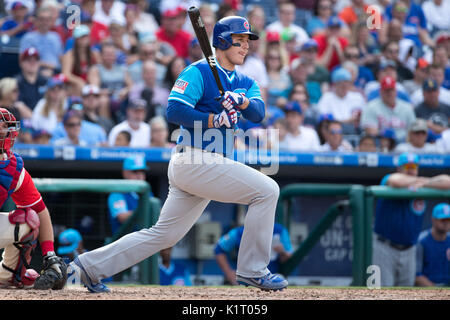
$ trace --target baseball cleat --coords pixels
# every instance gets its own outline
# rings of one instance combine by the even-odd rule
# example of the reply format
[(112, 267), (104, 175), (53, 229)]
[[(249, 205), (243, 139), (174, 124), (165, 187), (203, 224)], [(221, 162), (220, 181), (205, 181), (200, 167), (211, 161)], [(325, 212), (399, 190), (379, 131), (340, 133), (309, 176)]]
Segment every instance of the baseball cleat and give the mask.
[(107, 293), (112, 292), (107, 286), (100, 282), (96, 283), (93, 283), (78, 258), (75, 258), (68, 266), (67, 272), (68, 276), (68, 283), (80, 283), (84, 285), (90, 292), (95, 293)]
[(259, 288), (263, 290), (281, 290), (287, 287), (288, 283), (286, 279), (279, 275), (273, 274), (269, 272), (269, 273), (262, 277), (258, 278), (247, 278), (242, 276), (236, 275), (236, 279), (239, 284), (247, 286), (251, 286)]

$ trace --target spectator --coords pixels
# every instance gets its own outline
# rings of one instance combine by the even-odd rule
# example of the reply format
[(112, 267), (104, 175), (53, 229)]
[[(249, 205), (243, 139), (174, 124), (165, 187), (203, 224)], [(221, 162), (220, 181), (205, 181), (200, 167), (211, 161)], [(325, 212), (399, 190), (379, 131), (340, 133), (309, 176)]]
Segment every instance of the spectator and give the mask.
[(396, 67), (397, 79), (399, 82), (403, 82), (405, 80), (411, 80), (414, 76), (411, 70), (406, 67), (400, 59), (400, 44), (396, 41), (388, 41), (383, 47), (382, 53), (382, 57), (389, 61), (393, 61)]
[(328, 0), (319, 0), (315, 2), (313, 10), (313, 17), (308, 20), (306, 28), (307, 33), (312, 37), (325, 32), (329, 18), (333, 15), (333, 5), (332, 1)]
[(104, 117), (111, 118), (116, 121), (120, 120), (121, 116), (119, 111), (122, 103), (124, 102), (128, 94), (129, 88), (132, 83), (127, 71), (127, 66), (116, 64), (116, 49), (114, 45), (110, 43), (104, 43), (101, 48), (101, 63), (95, 65), (90, 68), (88, 76), (88, 83), (98, 86), (102, 90), (100, 91), (101, 99), (101, 105), (99, 113)]
[(311, 105), (307, 90), (304, 84), (300, 83), (296, 83), (292, 88), (289, 95), (289, 101), (295, 101), (299, 103), (301, 107), (302, 111), (304, 115), (304, 125), (309, 126), (314, 128), (316, 126), (318, 117), (319, 115), (316, 108)]
[(21, 72), (16, 78), (19, 91), (19, 95), (18, 100), (22, 102), (32, 110), (34, 109), (37, 103), (43, 96), (46, 88), (47, 78), (43, 77), (39, 72), (39, 63), (40, 57), (38, 51), (34, 47), (30, 47), (23, 52), (20, 56), (19, 61)]
[(32, 134), (32, 143), (34, 144), (45, 145), (49, 145), (52, 137), (52, 134), (46, 130), (42, 129), (38, 129), (40, 130), (34, 130)]
[[(374, 100), (380, 96), (380, 83), (383, 78), (387, 76), (391, 77), (397, 81), (397, 77), (396, 64), (393, 60), (387, 60), (383, 59), (380, 63), (376, 74), (377, 80), (375, 81), (371, 81), (367, 83), (364, 89), (365, 96), (366, 96), (368, 101)], [(406, 91), (405, 87), (401, 83), (397, 82), (396, 85), (396, 93), (398, 98), (406, 102), (410, 102), (410, 98)]]
[[(450, 100), (450, 90), (443, 87), (442, 85), (445, 77), (444, 72), (444, 67), (436, 64), (431, 64), (429, 72), (429, 77), (437, 82), (439, 89), (439, 101), (444, 104), (448, 104)], [(416, 107), (423, 102), (424, 97), (422, 89), (418, 89), (411, 97), (411, 100), (415, 108)]]
[[(450, 56), (448, 50), (449, 46), (441, 42), (450, 42), (447, 38), (450, 38), (450, 35), (444, 35), (436, 39), (437, 45), (433, 51), (432, 59), (432, 63), (441, 67), (444, 68), (444, 79), (441, 85), (446, 89), (450, 89)], [(446, 40), (441, 40), (443, 38)]]
[(131, 134), (127, 131), (122, 131), (118, 133), (115, 140), (114, 147), (129, 147), (131, 140)]
[(450, 2), (443, 0), (428, 0), (423, 2), (421, 6), (427, 22), (430, 33), (432, 35), (439, 31), (444, 30), (450, 30), (450, 20), (446, 18), (450, 16)]
[(139, 59), (128, 66), (128, 73), (134, 85), (143, 81), (142, 76), (142, 65), (147, 61), (151, 61), (155, 63), (157, 70), (157, 76), (156, 81), (160, 86), (163, 82), (164, 78), (167, 69), (166, 66), (174, 56), (170, 56), (164, 57), (163, 62), (158, 56), (162, 54), (159, 50), (159, 46), (157, 42), (153, 41), (146, 41), (140, 43), (138, 49), (139, 55)]
[(320, 143), (320, 145), (322, 145), (327, 141), (328, 137), (328, 127), (330, 123), (330, 122), (335, 121), (335, 120), (332, 114), (323, 114), (321, 115), (320, 115), (317, 121), (317, 127), (316, 131), (317, 131)]
[(159, 263), (159, 274), (160, 280), (159, 285), (186, 286), (192, 286), (192, 282), (190, 278), (190, 273), (188, 268), (177, 262), (174, 262), (171, 258), (172, 247), (170, 247), (160, 251), (161, 260)]
[(93, 20), (103, 24), (109, 27), (110, 23), (114, 20), (124, 22), (125, 20), (125, 14), (124, 16), (125, 6), (126, 6), (124, 2), (117, 0), (96, 0), (95, 7), (95, 13), (93, 16)]
[(436, 140), (436, 145), (440, 148), (446, 153), (450, 153), (450, 129), (446, 129), (442, 134), (440, 138)]
[(174, 56), (167, 66), (167, 68), (164, 80), (164, 85), (167, 90), (171, 90), (178, 76), (183, 70), (187, 65), (186, 66), (186, 61), (182, 58), (178, 56)]
[[(138, 41), (136, 36), (134, 33), (128, 32), (127, 28), (126, 21), (118, 20), (113, 19), (109, 26), (109, 31), (110, 35), (109, 39), (115, 46), (118, 52), (117, 63), (122, 64), (129, 64), (133, 62), (137, 59), (137, 45)], [(131, 12), (130, 9), (126, 11)]]
[[(247, 17), (248, 21), (252, 28), (252, 31), (258, 33), (261, 39), (262, 39), (267, 42), (267, 35), (265, 31), (266, 21), (266, 15), (263, 7), (258, 5), (253, 5), (249, 11), (248, 10)], [(211, 28), (211, 31), (213, 31), (213, 28)], [(212, 26), (214, 25), (213, 23)]]
[(168, 43), (175, 49), (176, 55), (183, 58), (187, 58), (188, 56), (189, 43), (190, 43), (192, 36), (186, 31), (182, 29), (183, 24), (185, 20), (186, 12), (177, 7), (172, 9), (166, 9), (162, 14), (161, 25), (156, 34), (157, 40)]
[(60, 257), (64, 259), (66, 263), (69, 263), (79, 255), (87, 251), (84, 247), (83, 242), (82, 235), (75, 229), (69, 228), (60, 233), (58, 237), (58, 241), (59, 247), (58, 245), (57, 253)]
[(195, 62), (204, 58), (203, 52), (200, 46), (199, 42), (197, 38), (192, 38), (192, 39), (189, 44), (189, 49), (187, 61), (187, 64), (191, 64)]
[(432, 225), (431, 229), (425, 230), (420, 234), (417, 247), (416, 262), (416, 274), (415, 285), (424, 287), (437, 286), (450, 286), (450, 266), (448, 254), (450, 247), (450, 207), (448, 203), (440, 203), (433, 208), (432, 217)]
[(374, 68), (378, 63), (380, 53), (379, 46), (376, 39), (367, 27), (367, 21), (359, 21), (355, 26), (350, 39), (352, 44), (357, 46), (359, 53), (359, 61), (358, 65), (362, 65), (368, 67), (373, 71)]
[(97, 86), (88, 84), (84, 86), (81, 93), (82, 95), (82, 101), (84, 120), (98, 125), (102, 127), (106, 134), (108, 134), (114, 125), (114, 123), (111, 119), (103, 117), (99, 114), (100, 102), (100, 90)]
[(281, 2), (278, 6), (278, 20), (270, 24), (266, 28), (266, 32), (273, 31), (278, 32), (280, 35), (284, 32), (291, 32), (295, 34), (295, 41), (297, 45), (301, 45), (309, 39), (307, 32), (301, 27), (295, 24), (296, 13), (296, 9), (294, 4), (289, 2)]
[[(229, 263), (229, 254), (234, 251), (238, 251), (243, 233), (245, 227), (241, 226), (232, 229), (221, 237), (215, 245), (214, 252), (216, 261), (225, 276), (224, 283), (226, 284), (237, 285), (235, 271)], [(284, 226), (275, 222), (272, 239), (272, 252), (270, 256), (271, 258), (268, 268), (271, 272), (276, 273), (280, 272), (280, 265), (288, 260), (292, 255), (293, 249), (288, 231)]]
[(342, 9), (339, 13), (338, 16), (345, 24), (351, 28), (360, 20), (368, 20), (368, 15), (367, 10), (369, 6), (364, 0), (351, 0), (351, 4)]
[[(95, 12), (95, 6), (96, 0), (82, 0), (80, 4), (81, 11), (80, 18), (80, 24), (86, 25), (90, 30), (90, 39), (93, 46), (97, 45), (103, 42), (107, 38), (109, 37), (109, 33), (108, 26), (98, 21), (94, 21), (92, 17), (94, 16)], [(66, 50), (70, 48), (72, 40), (69, 38), (66, 42)]]
[(79, 113), (73, 110), (69, 110), (63, 117), (63, 123), (66, 136), (61, 138), (54, 139), (52, 143), (55, 146), (74, 146), (87, 147), (88, 143), (80, 138), (81, 126), (81, 122), (82, 118)]
[(136, 13), (136, 17), (134, 21), (134, 27), (136, 31), (140, 34), (150, 33), (153, 34), (156, 32), (159, 26), (154, 16), (148, 11), (149, 3), (145, 0), (136, 0), (136, 5), (137, 9)]
[(407, 80), (404, 81), (403, 84), (409, 96), (413, 95), (414, 93), (415, 92), (421, 88), (425, 79), (429, 77), (429, 66), (428, 62), (424, 59), (420, 57), (417, 61), (413, 79)]
[(389, 76), (385, 76), (381, 81), (380, 97), (369, 102), (362, 111), (361, 118), (361, 128), (365, 130), (367, 134), (377, 135), (383, 130), (389, 128), (394, 130), (397, 141), (402, 142), (406, 140), (407, 132), (407, 128), (415, 121), (416, 117), (413, 108), (410, 104), (403, 101), (397, 98), (396, 89), (396, 83), (395, 79)]
[(0, 80), (0, 107), (5, 108), (11, 112), (15, 117), (19, 121), (25, 119), (30, 119), (32, 115), (32, 111), (22, 102), (18, 100), (19, 98), (19, 93), (18, 82), (15, 78), (5, 77)]
[(91, 49), (90, 38), (89, 39), (90, 29), (85, 25), (78, 25), (73, 32), (74, 43), (73, 48), (69, 49), (63, 56), (62, 61), (62, 71), (66, 78), (71, 83), (74, 90), (73, 95), (80, 96), (82, 89), (87, 82), (88, 72), (92, 65), (96, 64), (97, 60), (95, 55)]
[(423, 83), (422, 89), (424, 101), (415, 108), (415, 113), (418, 118), (422, 118), (427, 120), (428, 127), (432, 134), (438, 135), (442, 133), (448, 126), (450, 122), (450, 105), (443, 103), (439, 101), (439, 93), (440, 89), (435, 80), (428, 78)]
[(10, 16), (6, 17), (1, 26), (1, 34), (5, 35), (19, 39), (28, 32), (32, 30), (33, 26), (33, 19), (29, 15), (29, 10), (27, 6), (21, 1), (14, 1), (10, 8)]
[(370, 135), (362, 135), (359, 140), (358, 145), (355, 151), (360, 152), (368, 152), (372, 153), (377, 152), (376, 140), (375, 137), (374, 137)]
[(120, 123), (113, 127), (108, 136), (108, 141), (110, 146), (114, 145), (117, 134), (122, 131), (125, 130), (131, 133), (132, 139), (131, 137), (130, 147), (140, 148), (147, 147), (150, 145), (151, 130), (149, 125), (144, 122), (146, 115), (146, 103), (142, 99), (130, 101), (127, 107), (126, 112), (126, 120)]
[(319, 83), (321, 88), (321, 92), (326, 92), (329, 88), (330, 74), (328, 70), (322, 66), (317, 63), (317, 53), (318, 47), (317, 43), (314, 39), (310, 39), (301, 46), (300, 51), (300, 56), (306, 64), (314, 66), (310, 68), (313, 70), (308, 74), (307, 79), (308, 82), (315, 82)]
[(270, 107), (276, 105), (276, 102), (279, 97), (283, 97), (288, 98), (289, 93), (291, 86), (291, 81), (289, 75), (287, 66), (283, 62), (281, 53), (279, 49), (273, 48), (268, 50), (265, 59), (265, 65), (267, 72), (268, 79), (267, 94), (268, 99), (267, 102)]
[(331, 17), (327, 23), (327, 27), (325, 33), (317, 35), (313, 37), (318, 44), (318, 64), (319, 64), (325, 67), (330, 71), (344, 60), (344, 49), (349, 43), (348, 39), (341, 36), (340, 35), (342, 24), (339, 18), (335, 17)]
[[(108, 197), (107, 203), (108, 203), (111, 230), (112, 234), (116, 233), (122, 224), (124, 224), (132, 215), (138, 206), (139, 196), (136, 192), (130, 192), (126, 193), (111, 193)], [(146, 181), (146, 174), (149, 169), (146, 164), (145, 156), (131, 156), (124, 159), (122, 167), (122, 177), (126, 180), (133, 180)]]
[(302, 84), (306, 87), (310, 103), (315, 104), (318, 102), (322, 94), (320, 82), (308, 80), (309, 75), (313, 74), (314, 70), (314, 65), (311, 64), (306, 60), (300, 57), (292, 61), (290, 65), (289, 72), (290, 77), (293, 85)]
[(373, 73), (370, 69), (361, 64), (360, 60), (360, 56), (358, 48), (356, 45), (348, 45), (344, 50), (344, 59), (341, 66), (348, 61), (352, 62), (356, 64), (358, 69), (357, 71), (356, 78), (354, 82), (355, 87), (360, 90), (363, 90), (366, 84), (371, 81), (375, 80)]
[[(381, 283), (382, 287), (403, 286), (413, 286), (416, 273), (416, 245), (421, 228), (426, 207), (426, 200), (416, 199), (389, 199), (379, 198), (376, 207), (374, 228), (373, 253), (372, 264), (380, 266)], [(440, 175), (429, 178), (429, 177), (418, 176), (419, 164), (418, 155), (403, 153), (398, 157), (397, 172), (384, 176), (381, 185), (397, 188), (407, 188), (414, 190), (424, 187), (445, 190), (450, 190), (450, 175)]]
[(26, 119), (21, 121), (20, 122), (20, 130), (18, 135), (16, 139), (16, 144), (32, 144), (33, 142), (33, 135), (34, 131), (31, 125), (31, 123), (30, 119)]
[(147, 114), (146, 121), (155, 116), (164, 114), (167, 106), (167, 100), (169, 95), (169, 91), (165, 88), (158, 85), (156, 80), (157, 76), (157, 66), (154, 62), (149, 60), (142, 64), (143, 81), (132, 85), (129, 95), (129, 99), (133, 100), (138, 99), (142, 99), (146, 101), (147, 105)]
[[(212, 44), (213, 31), (216, 20), (216, 13), (213, 8), (211, 4), (207, 3), (202, 3), (199, 7), (199, 11), (201, 15), (205, 28), (207, 34), (211, 44)], [(257, 13), (255, 14), (257, 10), (257, 6), (253, 6), (251, 10), (248, 13), (247, 17), (250, 24), (258, 30), (259, 23), (254, 25), (255, 20), (261, 20), (255, 17)], [(261, 24), (264, 26), (266, 23)]]
[(320, 144), (318, 136), (315, 130), (311, 128), (307, 127), (303, 125), (304, 116), (301, 109), (300, 105), (296, 102), (289, 102), (284, 106), (283, 111), (284, 109), (287, 125), (287, 133), (284, 141), (289, 151), (318, 151)]
[(330, 151), (345, 152), (349, 152), (353, 151), (353, 147), (347, 140), (343, 139), (343, 131), (342, 124), (337, 121), (331, 121), (328, 125), (328, 133), (326, 137), (326, 142), (320, 146), (320, 151)]
[(20, 45), (20, 54), (30, 47), (35, 47), (40, 54), (41, 62), (41, 71), (47, 76), (51, 76), (61, 70), (61, 60), (63, 53), (63, 44), (59, 35), (55, 32), (50, 30), (52, 27), (52, 13), (49, 9), (41, 8), (37, 10), (36, 17), (36, 30), (28, 32), (21, 38)]
[(151, 130), (150, 147), (171, 148), (176, 145), (173, 143), (169, 142), (169, 135), (168, 124), (163, 116), (157, 116), (150, 119), (149, 123)]
[(47, 83), (47, 90), (44, 96), (37, 104), (32, 113), (32, 125), (35, 130), (43, 129), (53, 132), (57, 126), (58, 122), (62, 121), (64, 114), (68, 108), (64, 86), (64, 82), (56, 76), (49, 79)]
[(271, 130), (270, 132), (269, 130), (269, 137), (268, 142), (266, 146), (267, 149), (274, 149), (278, 148), (278, 150), (283, 151), (288, 151), (289, 147), (286, 138), (288, 131), (287, 127), (288, 127), (287, 121), (285, 117), (279, 117), (274, 121), (273, 125), (273, 129), (277, 130), (275, 131)]
[(319, 101), (317, 105), (317, 109), (320, 114), (333, 114), (334, 119), (344, 124), (344, 134), (353, 134), (359, 130), (359, 123), (361, 110), (362, 110), (366, 103), (362, 94), (358, 92), (350, 90), (352, 85), (350, 72), (344, 68), (339, 68), (332, 73), (332, 89), (324, 94)]
[(401, 143), (395, 148), (395, 152), (401, 153), (403, 152), (407, 152), (419, 154), (428, 153), (440, 153), (441, 151), (435, 144), (427, 143), (428, 130), (427, 121), (423, 119), (417, 118), (415, 122), (410, 126), (408, 133), (408, 137), (407, 142)]
[(383, 153), (390, 153), (394, 151), (397, 144), (396, 141), (395, 131), (393, 129), (387, 128), (383, 130), (382, 130), (379, 136), (380, 150)]

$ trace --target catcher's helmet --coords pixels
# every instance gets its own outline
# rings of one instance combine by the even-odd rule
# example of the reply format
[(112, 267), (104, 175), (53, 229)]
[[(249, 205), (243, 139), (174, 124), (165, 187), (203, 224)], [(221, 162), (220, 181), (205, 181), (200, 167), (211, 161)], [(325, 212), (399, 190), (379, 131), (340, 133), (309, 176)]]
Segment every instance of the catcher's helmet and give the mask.
[(0, 108), (0, 152), (3, 153), (9, 151), (14, 146), (15, 140), (18, 135), (20, 127), (20, 122), (16, 120), (14, 116), (11, 112), (4, 108)]
[(259, 36), (255, 33), (251, 31), (251, 27), (249, 23), (245, 18), (237, 16), (229, 16), (221, 19), (215, 24), (213, 34), (213, 47), (218, 49), (225, 50), (233, 45), (231, 34), (248, 34), (250, 40), (258, 40)]

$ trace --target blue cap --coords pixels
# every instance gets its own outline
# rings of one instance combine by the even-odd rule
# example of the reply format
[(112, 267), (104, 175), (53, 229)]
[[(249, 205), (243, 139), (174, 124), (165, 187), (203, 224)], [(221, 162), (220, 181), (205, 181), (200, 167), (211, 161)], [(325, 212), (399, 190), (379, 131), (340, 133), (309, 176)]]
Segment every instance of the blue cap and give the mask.
[(61, 233), (58, 238), (59, 242), (59, 246), (56, 252), (60, 255), (65, 255), (74, 252), (77, 248), (79, 244), (82, 240), (81, 234), (76, 230), (74, 229), (67, 229)]
[(419, 164), (419, 158), (416, 154), (408, 153), (403, 153), (399, 155), (398, 160), (398, 166), (402, 166), (406, 164)]
[(76, 26), (73, 32), (73, 36), (76, 40), (77, 39), (81, 37), (86, 36), (90, 34), (90, 29), (87, 25), (83, 25), (81, 24), (77, 26)]
[(430, 91), (434, 91), (439, 89), (439, 87), (436, 81), (436, 80), (430, 78), (425, 80), (424, 81), (422, 87), (423, 91), (427, 91), (426, 92)]
[(394, 130), (390, 128), (385, 128), (380, 134), (381, 137), (384, 138), (396, 140), (396, 135)]
[(318, 48), (318, 44), (316, 40), (312, 39), (310, 39), (303, 43), (303, 45), (301, 47), (301, 51), (305, 51), (310, 49), (313, 48), (317, 49)]
[(145, 156), (141, 156), (137, 155), (136, 156), (132, 156), (124, 159), (123, 166), (123, 170), (135, 171), (138, 170), (148, 170), (148, 168), (146, 164)]
[(58, 77), (51, 77), (53, 78), (48, 79), (47, 84), (47, 88), (49, 89), (53, 88), (57, 86), (62, 86), (64, 85), (64, 81)]
[(432, 213), (432, 217), (436, 219), (450, 219), (450, 205), (446, 203), (439, 203), (441, 204), (437, 204), (433, 209)]
[(341, 27), (342, 25), (342, 23), (338, 16), (331, 16), (328, 20), (327, 22), (327, 26), (328, 28), (335, 27)]
[(326, 120), (329, 121), (334, 121), (335, 119), (333, 115), (334, 114), (328, 113), (324, 113), (326, 114), (321, 114), (318, 119), (318, 123), (322, 123), (321, 122)]
[(301, 114), (303, 113), (300, 104), (296, 101), (290, 101), (283, 107), (284, 112), (288, 112), (293, 111), (298, 113)]
[(62, 120), (63, 124), (66, 124), (71, 118), (76, 117), (82, 120), (82, 116), (80, 115), (79, 111), (75, 110), (70, 110), (65, 113)]
[(352, 77), (350, 72), (347, 69), (343, 68), (339, 68), (335, 70), (334, 70), (331, 77), (332, 83), (334, 83), (344, 81), (351, 81)]

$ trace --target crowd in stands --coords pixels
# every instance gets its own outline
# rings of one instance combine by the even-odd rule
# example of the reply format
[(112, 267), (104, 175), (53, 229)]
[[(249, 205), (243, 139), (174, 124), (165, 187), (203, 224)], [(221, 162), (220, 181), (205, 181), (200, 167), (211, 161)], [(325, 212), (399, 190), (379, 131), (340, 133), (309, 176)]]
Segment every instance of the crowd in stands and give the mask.
[[(38, 0), (6, 0), (0, 20), (1, 45), (0, 65), (4, 70), (0, 82), (0, 106), (9, 109), (21, 122), (20, 143), (87, 146), (172, 147), (171, 135), (176, 128), (166, 121), (167, 98), (176, 78), (185, 67), (204, 57), (187, 16), (187, 7), (198, 5), (211, 42), (215, 22), (226, 15), (245, 15), (261, 39), (251, 42), (248, 56), (238, 70), (257, 80), (266, 104), (266, 116), (262, 123), (253, 123), (241, 118), (239, 126), (253, 135), (261, 137), (262, 145), (293, 151), (310, 151), (450, 153), (450, 0), (343, 0), (275, 1), (261, 3), (251, 0), (200, 1), (190, 0), (151, 1), (147, 0)], [(17, 64), (8, 64), (5, 59), (8, 46), (17, 48)], [(279, 136), (274, 135), (271, 128), (278, 129)]]

